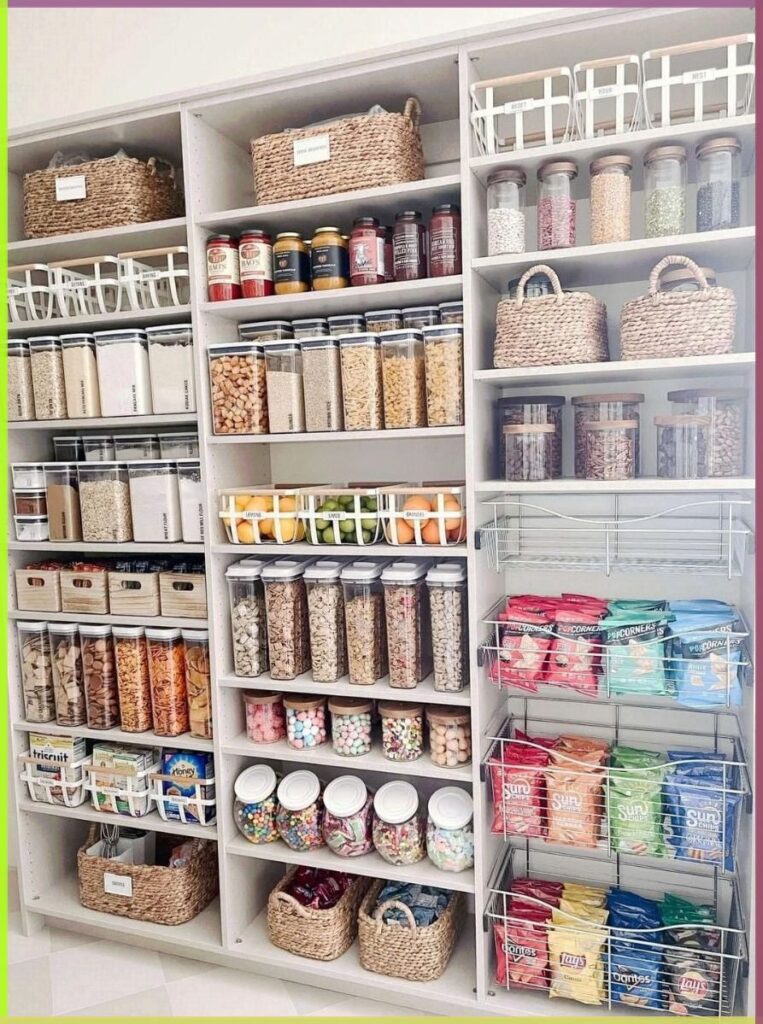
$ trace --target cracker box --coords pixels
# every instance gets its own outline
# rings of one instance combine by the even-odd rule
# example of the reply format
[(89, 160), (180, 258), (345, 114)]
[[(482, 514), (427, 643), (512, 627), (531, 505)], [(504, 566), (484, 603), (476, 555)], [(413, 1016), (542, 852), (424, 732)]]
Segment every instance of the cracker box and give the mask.
[[(215, 785), (198, 785), (198, 780), (208, 780), (214, 778), (213, 754), (204, 752), (165, 750), (162, 759), (162, 775), (173, 777), (171, 781), (165, 779), (162, 783), (162, 790), (165, 796), (177, 796), (186, 798), (192, 801), (184, 805), (185, 818), (187, 822), (206, 824), (211, 822), (215, 815), (214, 804), (206, 806), (193, 800), (215, 800)], [(164, 800), (164, 806), (166, 817), (173, 820), (182, 820), (179, 805), (169, 800)]]
[[(110, 743), (96, 743), (93, 748), (92, 761), (94, 766), (113, 770), (102, 774), (95, 772), (91, 774), (95, 788), (92, 794), (93, 805), (99, 810), (134, 816), (143, 816), (150, 808), (150, 785), (147, 776), (140, 778), (140, 773), (148, 773), (159, 761), (159, 750), (152, 748), (136, 747)], [(140, 795), (132, 797), (105, 792), (109, 789), (118, 789), (126, 793), (133, 791)]]
[[(46, 782), (61, 781), (68, 783), (81, 783), (83, 779), (83, 771), (81, 764), (86, 758), (86, 744), (83, 738), (30, 733), (29, 738), (29, 757), (35, 760), (29, 761), (27, 774), (32, 777), (38, 777)], [(34, 800), (62, 804), (75, 805), (82, 802), (84, 796), (80, 787), (70, 786), (65, 787), (30, 783)]]

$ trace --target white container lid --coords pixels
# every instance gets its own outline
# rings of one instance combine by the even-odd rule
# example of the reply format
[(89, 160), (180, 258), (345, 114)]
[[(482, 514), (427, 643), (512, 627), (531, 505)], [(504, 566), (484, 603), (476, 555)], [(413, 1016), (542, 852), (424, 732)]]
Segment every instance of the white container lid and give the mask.
[(473, 802), (471, 796), (463, 790), (454, 786), (446, 786), (434, 792), (428, 801), (428, 815), (436, 826), (446, 829), (452, 830), (464, 828), (473, 818)]
[(151, 336), (174, 335), (182, 331), (191, 331), (192, 327), (192, 323), (188, 322), (187, 323), (147, 327), (144, 329), (147, 336)]
[(442, 562), (435, 565), (430, 568), (426, 576), (427, 584), (431, 583), (449, 585), (454, 585), (466, 579), (466, 569), (462, 564), (454, 562)]
[(241, 352), (245, 353), (253, 351), (262, 352), (256, 339), (251, 340), (243, 340), (224, 342), (210, 343), (207, 347), (208, 356), (211, 358), (215, 355), (221, 355), (232, 352), (232, 353)]
[(48, 523), (48, 514), (36, 514), (32, 515), (26, 514), (28, 515), (13, 515), (14, 521), (18, 524)]
[(86, 333), (73, 333), (69, 334), (63, 334), (59, 336), (63, 347), (70, 347), (79, 345), (83, 343), (90, 345), (95, 343), (94, 335)]
[(111, 625), (93, 624), (79, 624), (79, 631), (83, 636), (104, 637), (112, 634), (112, 629)]
[(276, 327), (282, 327), (290, 329), (292, 325), (290, 321), (284, 320), (270, 320), (268, 321), (258, 321), (242, 323), (238, 326), (239, 331), (248, 330), (267, 330)]
[(406, 314), (439, 313), (440, 307), (437, 305), (420, 305), (422, 306), (406, 307), (402, 308), (401, 312), (404, 317)]
[(304, 571), (309, 562), (292, 559), (276, 559), (263, 567), (262, 572), (262, 578), (266, 580), (295, 579), (303, 576)]
[(188, 640), (206, 643), (209, 643), (209, 635), (208, 630), (194, 629), (181, 629), (181, 635), (184, 640)]
[(244, 770), (236, 779), (234, 783), (234, 793), (237, 799), (244, 803), (260, 803), (269, 797), (276, 788), (277, 777), (275, 772), (271, 766), (262, 764), (250, 767)]
[(46, 630), (48, 623), (44, 621), (18, 621), (17, 626), (19, 629), (31, 631), (42, 631)]
[(318, 580), (338, 580), (342, 572), (343, 563), (336, 560), (328, 559), (319, 559), (306, 567), (304, 574), (305, 579)]
[(296, 812), (304, 809), (315, 803), (320, 794), (320, 782), (318, 778), (313, 772), (305, 770), (299, 770), (286, 776), (279, 784), (277, 794), (279, 803), (287, 810)]
[(140, 638), (144, 636), (145, 630), (143, 626), (112, 626), (112, 635), (119, 638)]
[(374, 809), (377, 816), (383, 821), (389, 824), (401, 824), (411, 819), (415, 814), (419, 805), (419, 799), (417, 791), (410, 783), (402, 781), (392, 781), (383, 785), (378, 791), (374, 799)]
[(123, 341), (128, 342), (146, 342), (146, 331), (137, 329), (120, 329), (100, 332), (94, 332), (93, 336), (97, 342), (108, 343)]
[(263, 569), (268, 562), (264, 559), (258, 559), (253, 557), (238, 561), (228, 566), (225, 572), (226, 578), (233, 579), (252, 579), (260, 577)]
[(384, 569), (381, 579), (383, 583), (401, 583), (414, 582), (426, 576), (429, 563), (424, 560), (395, 560)]
[(324, 806), (329, 813), (337, 817), (345, 818), (357, 813), (364, 805), (367, 799), (368, 792), (365, 784), (359, 777), (351, 775), (336, 778), (329, 783), (324, 792)]
[(170, 628), (146, 627), (145, 632), (147, 639), (168, 641), (180, 638), (182, 631), (178, 628)]
[(79, 625), (76, 623), (70, 623), (50, 622), (48, 625), (48, 629), (50, 633), (66, 635), (70, 635), (79, 632)]
[(368, 560), (360, 560), (351, 563), (345, 566), (341, 573), (341, 578), (343, 581), (366, 582), (371, 582), (380, 578), (387, 562), (376, 562)]

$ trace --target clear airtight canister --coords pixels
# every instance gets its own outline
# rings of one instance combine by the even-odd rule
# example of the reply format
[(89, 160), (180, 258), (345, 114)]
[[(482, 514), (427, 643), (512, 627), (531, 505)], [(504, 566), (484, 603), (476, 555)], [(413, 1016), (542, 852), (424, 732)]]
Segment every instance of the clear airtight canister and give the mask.
[(305, 851), (324, 844), (322, 829), (324, 809), (321, 794), (320, 780), (313, 772), (301, 770), (289, 774), (283, 778), (277, 789), (278, 805), (276, 827), (281, 838), (292, 850)]
[(699, 143), (696, 150), (698, 187), (697, 196), (697, 232), (738, 228), (740, 224), (740, 192), (739, 159), (741, 144), (736, 136), (710, 137)]
[(441, 768), (455, 768), (468, 763), (471, 759), (472, 748), (471, 739), (471, 721), (469, 708), (462, 709), (445, 706), (427, 705), (427, 722), (429, 729), (430, 756), (433, 763)]
[(62, 346), (59, 338), (52, 336), (43, 336), (29, 339), (32, 381), (36, 420), (62, 419), (67, 418), (66, 391), (63, 367)]
[(343, 857), (352, 857), (364, 855), (373, 849), (373, 797), (360, 777), (349, 775), (335, 778), (327, 785), (323, 795), (324, 805), (324, 814), (322, 832), (325, 843), (333, 853)]
[(173, 460), (199, 459), (200, 453), (199, 438), (198, 431), (162, 433), (157, 435), (159, 444), (159, 458)]
[(307, 562), (284, 558), (268, 562), (262, 569), (262, 578), (264, 583), (269, 655), (271, 678), (276, 679), (290, 680), (311, 668), (307, 601), (305, 584), (303, 576)]
[(712, 477), (738, 477), (744, 475), (745, 459), (747, 390), (743, 388), (702, 388), (669, 392), (667, 397), (675, 414), (705, 417), (709, 421), (706, 430), (706, 475)]
[(181, 632), (184, 648), (186, 689), (189, 712), (190, 734), (196, 737), (209, 739), (213, 736), (211, 693), (211, 674), (209, 648), (209, 636), (207, 630), (183, 630)]
[(306, 432), (337, 431), (342, 429), (343, 419), (340, 358), (338, 341), (334, 338), (327, 336), (307, 338), (301, 341), (304, 395), (305, 427)]
[(44, 463), (44, 476), (50, 540), (69, 542), (82, 540), (82, 530), (77, 463)]
[(88, 462), (111, 462), (116, 460), (115, 452), (114, 439), (112, 435), (94, 435), (92, 436), (83, 438), (84, 460)]
[(602, 244), (629, 241), (631, 232), (631, 174), (633, 163), (630, 156), (624, 154), (604, 156), (595, 160), (590, 164), (591, 195), (591, 244)]
[(54, 458), (56, 462), (79, 462), (84, 460), (84, 449), (82, 439), (77, 436), (54, 436), (53, 439)]
[(156, 460), (160, 458), (160, 449), (157, 434), (128, 434), (114, 437), (114, 443), (115, 457), (117, 461), (131, 462), (138, 461)]
[(418, 759), (423, 753), (423, 738), (424, 720), (423, 705), (409, 702), (380, 701), (378, 706), (382, 727), (382, 749), (385, 757), (390, 761), (406, 762)]
[(378, 334), (369, 331), (339, 337), (342, 387), (344, 414), (344, 429), (348, 431), (355, 430), (379, 430), (384, 428), (384, 409), (381, 356)]
[(194, 374), (193, 337), (190, 323), (146, 328), (151, 384), (151, 394), (154, 415), (196, 411)]
[(345, 566), (341, 574), (344, 597), (349, 677), (351, 684), (371, 685), (387, 673), (387, 653), (383, 590), (381, 576), (385, 562), (357, 561)]
[(182, 525), (179, 496), (178, 468), (176, 463), (165, 461), (146, 461), (129, 464), (129, 485), (134, 541), (144, 543), (178, 542), (182, 540)]
[(426, 579), (428, 589), (433, 659), (433, 689), (439, 692), (459, 692), (465, 688), (468, 672), (466, 581), (466, 569), (460, 562), (441, 562), (429, 569)]
[(335, 683), (347, 673), (347, 656), (345, 630), (344, 597), (341, 579), (342, 563), (334, 560), (319, 559), (306, 567), (304, 572), (307, 594), (313, 681), (328, 683)]
[(204, 507), (204, 497), (199, 459), (188, 459), (177, 462), (181, 517), (182, 539), (184, 543), (203, 543), (205, 534)]
[(389, 683), (391, 687), (414, 688), (431, 672), (431, 640), (429, 626), (428, 595), (425, 580), (429, 563), (423, 560), (396, 560), (384, 568), (381, 578), (383, 583), (389, 670)]
[(32, 381), (31, 359), (29, 343), (23, 340), (9, 340), (7, 349), (8, 355), (8, 394), (7, 415), (10, 422), (35, 420), (34, 396)]
[(657, 434), (657, 477), (676, 479), (700, 479), (708, 476), (707, 467), (708, 437), (710, 422), (709, 417), (694, 415), (664, 415), (653, 418)]
[(81, 640), (85, 696), (87, 715), (87, 727), (93, 729), (112, 729), (120, 725), (119, 697), (111, 625), (87, 625), (81, 624), (79, 628)]
[(398, 331), (383, 332), (380, 336), (381, 342), (384, 412), (384, 421), (386, 429), (422, 427), (426, 425), (426, 387), (424, 342), (421, 330), (403, 328)]
[(538, 234), (538, 250), (544, 250), (576, 246), (576, 203), (572, 193), (572, 182), (578, 173), (576, 164), (572, 161), (554, 160), (544, 164), (537, 173), (539, 183), (537, 212)]
[(154, 731), (159, 737), (174, 737), (187, 732), (190, 726), (185, 665), (185, 651), (180, 629), (158, 628), (147, 628), (145, 632), (147, 642), (151, 685)]
[(62, 354), (67, 406), (67, 414), (69, 418), (80, 418), (97, 417), (101, 415), (100, 394), (98, 380), (95, 341), (91, 334), (69, 334), (61, 336)]
[(81, 645), (78, 625), (71, 623), (48, 623), (48, 629), (51, 652), (52, 670), (56, 715), (56, 721), (59, 726), (74, 727), (83, 725), (86, 721), (86, 710)]
[(304, 406), (302, 357), (299, 344), (292, 342), (268, 342), (263, 344), (265, 356), (267, 397), (270, 433), (300, 433), (305, 431), (305, 413)]
[(277, 798), (276, 799), (277, 775), (271, 766), (261, 764), (249, 767), (239, 774), (234, 783), (234, 795), (233, 814), (236, 827), (246, 840), (254, 844), (262, 844), (277, 841), (279, 836), (276, 826)]
[(474, 864), (473, 800), (466, 791), (454, 786), (447, 786), (435, 791), (429, 799), (426, 841), (427, 854), (432, 863), (441, 871), (460, 872), (472, 868)]
[(371, 701), (352, 697), (332, 696), (328, 702), (328, 708), (331, 715), (331, 725), (332, 745), (336, 755), (351, 757), (364, 755), (371, 751), (372, 714), (373, 706)]
[(523, 253), (526, 249), (526, 243), (524, 190), (526, 183), (525, 172), (517, 168), (504, 168), (494, 172), (488, 177), (487, 188), (487, 217), (488, 255), (511, 254)]
[(245, 559), (228, 567), (225, 573), (228, 587), (231, 621), (233, 668), (235, 675), (247, 678), (256, 677), (268, 669), (268, 654), (264, 586), (261, 575), (265, 560)]
[(419, 797), (415, 788), (409, 783), (402, 781), (393, 781), (385, 784), (378, 791), (374, 799), (373, 841), (376, 850), (384, 860), (393, 865), (410, 865), (421, 861), (426, 855), (426, 827), (419, 805)]
[(102, 416), (150, 415), (153, 411), (147, 335), (142, 330), (116, 330), (95, 333), (97, 364)]
[(644, 198), (645, 238), (651, 238), (683, 234), (686, 229), (687, 190), (687, 154), (685, 148), (679, 145), (669, 145), (652, 148), (644, 157)]
[(269, 431), (265, 356), (260, 345), (246, 341), (230, 342), (208, 346), (208, 360), (212, 422), (212, 429), (215, 434), (265, 434)]
[[(579, 479), (585, 476), (586, 423), (613, 420), (631, 420), (640, 424), (640, 416), (639, 409), (645, 400), (644, 393), (602, 393), (596, 394), (573, 396), (571, 401), (574, 411), (575, 458), (575, 474)], [(640, 429), (636, 435), (636, 472), (640, 466)]]
[(112, 631), (117, 679), (121, 725), (122, 731), (139, 733), (151, 730), (153, 722), (152, 713), (151, 690), (147, 645), (144, 628), (140, 626), (113, 626)]
[(427, 426), (463, 425), (464, 421), (463, 374), (463, 324), (451, 324), (423, 328), (427, 406)]
[(133, 532), (128, 468), (125, 463), (111, 462), (79, 463), (78, 474), (82, 523), (82, 540), (89, 542), (126, 542), (133, 539)]
[(32, 723), (46, 723), (54, 721), (56, 714), (51, 648), (46, 622), (25, 621), (17, 623), (17, 629), (25, 721)]

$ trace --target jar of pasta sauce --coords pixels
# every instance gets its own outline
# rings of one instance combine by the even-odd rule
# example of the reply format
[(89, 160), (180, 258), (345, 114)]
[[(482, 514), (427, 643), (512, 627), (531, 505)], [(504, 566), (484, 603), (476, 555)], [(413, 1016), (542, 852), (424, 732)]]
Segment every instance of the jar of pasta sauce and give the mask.
[(461, 252), (461, 220), (459, 207), (455, 204), (445, 203), (434, 207), (430, 224), (430, 273), (432, 277), (441, 277), (461, 274), (462, 269)]
[(208, 298), (210, 302), (234, 300), (242, 297), (240, 278), (238, 242), (232, 235), (212, 235), (207, 241), (207, 266)]
[(393, 249), (394, 277), (396, 282), (422, 279), (427, 277), (427, 231), (422, 221), (421, 213), (417, 211), (404, 211), (396, 215), (393, 236)]
[(273, 248), (274, 264), (274, 286), (275, 294), (295, 294), (309, 291), (311, 282), (310, 261), (310, 249), (298, 232), (282, 232), (277, 235)]
[(384, 283), (385, 277), (385, 230), (374, 217), (359, 217), (354, 220), (349, 242), (350, 282), (352, 286), (366, 286)]
[(262, 229), (253, 228), (242, 231), (239, 243), (239, 256), (241, 289), (243, 298), (253, 298), (269, 296), (274, 294), (272, 238)]
[(348, 242), (336, 227), (318, 227), (313, 236), (311, 247), (311, 273), (313, 290), (327, 290), (348, 287), (350, 283), (348, 279)]
[(393, 235), (393, 228), (390, 226), (384, 226), (382, 230), (384, 231), (384, 279), (385, 283), (394, 282), (394, 258)]

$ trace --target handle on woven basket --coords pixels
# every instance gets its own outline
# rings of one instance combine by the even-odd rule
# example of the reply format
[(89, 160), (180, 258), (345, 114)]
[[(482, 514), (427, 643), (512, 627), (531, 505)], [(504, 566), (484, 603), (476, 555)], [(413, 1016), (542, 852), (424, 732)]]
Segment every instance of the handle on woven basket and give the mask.
[(659, 278), (664, 269), (673, 265), (682, 265), (691, 271), (698, 283), (702, 292), (709, 296), (710, 286), (702, 269), (689, 257), (682, 255), (667, 255), (656, 264), (649, 275), (649, 294), (655, 302), (659, 301), (661, 295)]
[(147, 165), (152, 174), (160, 177), (165, 176), (169, 178), (175, 186), (176, 182), (176, 171), (174, 165), (168, 161), (154, 156), (148, 159)]
[(521, 277), (517, 286), (516, 301), (517, 306), (521, 307), (525, 300), (525, 291), (526, 285), (531, 278), (538, 274), (544, 274), (551, 283), (556, 297), (557, 303), (561, 303), (564, 299), (563, 291), (558, 277), (556, 273), (550, 266), (544, 265), (535, 265), (527, 270)]
[(409, 97), (406, 101), (403, 112), (403, 115), (411, 121), (417, 131), (419, 128), (421, 116), (421, 105), (419, 101), (416, 97)]
[(383, 915), (387, 909), (395, 908), (403, 911), (404, 915), (411, 930), (414, 931), (418, 928), (414, 917), (409, 907), (400, 901), (394, 899), (390, 899), (381, 904), (374, 913), (377, 929), (377, 933), (380, 933), (383, 927)]
[(276, 901), (281, 902), (285, 904), (292, 909), (296, 911), (297, 915), (307, 919), (309, 916), (306, 909), (292, 896), (282, 891), (280, 891), (274, 894)]

